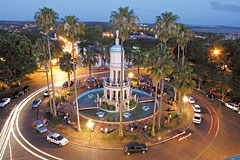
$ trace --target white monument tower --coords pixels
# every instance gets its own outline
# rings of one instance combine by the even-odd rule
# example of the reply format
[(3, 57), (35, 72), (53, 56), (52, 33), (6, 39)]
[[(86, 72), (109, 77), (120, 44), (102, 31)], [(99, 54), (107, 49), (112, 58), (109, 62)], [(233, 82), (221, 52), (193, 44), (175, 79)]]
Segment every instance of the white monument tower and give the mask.
[[(105, 79), (104, 82), (104, 94), (101, 100), (102, 101), (104, 101), (108, 103), (108, 105), (113, 105), (115, 106), (117, 111), (119, 111), (120, 101), (120, 90), (121, 90), (120, 86), (120, 82), (121, 62), (121, 45), (119, 45), (119, 40), (118, 35), (119, 37), (119, 32), (117, 29), (116, 34), (116, 38), (115, 42), (116, 44), (110, 48), (110, 77)], [(124, 68), (123, 71), (123, 111), (129, 109), (129, 105), (130, 99), (131, 98), (133, 97), (130, 95), (130, 81), (127, 77), (125, 80), (124, 75)], [(124, 49), (123, 51), (123, 58), (124, 56)]]

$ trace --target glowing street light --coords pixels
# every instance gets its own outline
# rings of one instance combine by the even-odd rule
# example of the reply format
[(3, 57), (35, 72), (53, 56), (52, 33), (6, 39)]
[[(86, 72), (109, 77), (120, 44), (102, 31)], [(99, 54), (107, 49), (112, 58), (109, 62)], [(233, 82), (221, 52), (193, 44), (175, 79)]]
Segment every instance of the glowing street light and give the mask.
[(94, 124), (90, 119), (87, 124), (87, 125), (90, 130), (90, 142), (91, 140), (91, 134)]
[(183, 99), (184, 103), (188, 102), (188, 100), (187, 96), (184, 96)]
[(56, 83), (57, 89), (58, 94), (59, 92), (59, 87), (62, 85), (58, 82)]
[(134, 77), (132, 76), (134, 76), (132, 72), (130, 72), (128, 76), (130, 79)]
[(213, 53), (216, 55), (218, 55), (220, 53), (219, 50), (215, 49)]

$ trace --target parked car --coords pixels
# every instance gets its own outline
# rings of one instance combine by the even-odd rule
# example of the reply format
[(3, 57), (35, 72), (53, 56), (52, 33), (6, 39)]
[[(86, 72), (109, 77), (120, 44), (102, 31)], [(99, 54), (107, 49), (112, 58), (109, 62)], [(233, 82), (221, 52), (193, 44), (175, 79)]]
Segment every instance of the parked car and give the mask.
[(24, 91), (20, 90), (16, 91), (15, 92), (13, 95), (13, 98), (18, 98), (22, 95), (24, 95)]
[(89, 82), (91, 81), (94, 82), (96, 81), (96, 78), (94, 77), (90, 77), (88, 78), (84, 81)]
[[(68, 86), (68, 81), (67, 81), (65, 82), (64, 82), (62, 86), (63, 88), (67, 88)], [(70, 81), (70, 87), (75, 83), (72, 81)]]
[(25, 85), (27, 86), (24, 86), (22, 90), (25, 94), (27, 92), (31, 89), (30, 85)]
[(48, 90), (43, 93), (43, 97), (48, 97), (50, 93), (51, 95), (53, 92), (51, 88), (49, 93), (48, 95)]
[(10, 103), (11, 99), (9, 98), (2, 98), (0, 101), (0, 107), (4, 107), (8, 104)]
[(41, 100), (42, 99), (38, 98), (34, 100), (32, 104), (32, 108), (36, 108), (41, 104)]
[(234, 110), (239, 114), (240, 114), (240, 108), (236, 109), (238, 110)]
[(170, 77), (166, 77), (163, 79), (169, 82), (171, 81), (171, 78)]
[(66, 145), (68, 142), (68, 140), (64, 137), (57, 133), (50, 133), (47, 137), (47, 141), (53, 143), (54, 143), (60, 146), (60, 147)]
[(193, 97), (189, 97), (188, 99), (189, 103), (195, 103), (195, 99)]
[(193, 107), (193, 111), (199, 113), (201, 112), (201, 107), (199, 105), (195, 104), (193, 104), (192, 107)]
[(225, 103), (225, 106), (233, 110), (237, 110), (239, 107), (237, 104), (233, 103)]
[(207, 94), (207, 97), (211, 98), (212, 100), (217, 97), (213, 94), (209, 94), (211, 93)]
[(34, 122), (33, 123), (33, 127), (37, 132), (42, 133), (47, 132), (47, 128), (43, 123), (42, 121), (38, 120)]
[(201, 122), (201, 114), (199, 114), (195, 113), (193, 117), (193, 123), (200, 124)]
[(128, 155), (132, 154), (130, 153), (135, 153), (139, 152), (144, 153), (148, 151), (148, 149), (145, 144), (140, 143), (136, 142), (131, 142), (127, 143), (124, 147), (124, 153)]

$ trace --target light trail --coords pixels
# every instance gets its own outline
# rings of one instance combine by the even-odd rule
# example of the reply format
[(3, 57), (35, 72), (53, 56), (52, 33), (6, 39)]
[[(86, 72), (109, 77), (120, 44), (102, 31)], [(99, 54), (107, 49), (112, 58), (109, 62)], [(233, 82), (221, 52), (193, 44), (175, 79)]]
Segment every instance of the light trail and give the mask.
[[(212, 131), (213, 132), (214, 131), (216, 127), (215, 127), (217, 122), (217, 125), (218, 123), (217, 128), (215, 134), (213, 138), (207, 146), (208, 147), (205, 147), (203, 151), (198, 154), (194, 159), (195, 160), (196, 160), (209, 148), (216, 138), (218, 134), (220, 126), (219, 118), (216, 111), (210, 103), (209, 105), (213, 111), (215, 115), (215, 122), (214, 127)], [(201, 100), (205, 103), (206, 103), (208, 102), (200, 97)], [(209, 134), (205, 137), (206, 138)]]
[[(16, 126), (17, 132), (18, 134), (25, 143), (35, 150), (44, 155), (58, 160), (63, 160), (60, 158), (56, 157), (41, 150), (32, 145), (29, 141), (27, 141), (20, 131), (18, 124), (21, 111), (30, 100), (37, 95), (47, 89), (47, 87), (43, 87), (36, 91), (31, 94), (23, 100), (17, 105), (15, 105), (13, 109), (7, 119), (1, 131), (0, 136), (0, 159), (4, 159), (3, 158), (7, 145), (9, 144), (10, 152), (10, 158), (12, 158), (12, 154), (10, 140), (10, 135), (12, 134), (17, 143), (21, 145), (21, 147), (25, 149), (28, 152), (38, 158), (45, 160), (46, 158), (36, 153), (24, 145), (19, 139), (16, 135), (13, 129), (14, 125), (14, 122), (16, 122)], [(105, 72), (101, 72), (93, 73), (92, 75), (104, 74), (110, 72), (108, 71), (103, 71)], [(89, 75), (87, 74), (88, 75), (83, 75), (77, 76), (77, 78), (81, 78)], [(134, 68), (132, 69), (126, 69), (129, 70), (135, 70), (138, 68)]]

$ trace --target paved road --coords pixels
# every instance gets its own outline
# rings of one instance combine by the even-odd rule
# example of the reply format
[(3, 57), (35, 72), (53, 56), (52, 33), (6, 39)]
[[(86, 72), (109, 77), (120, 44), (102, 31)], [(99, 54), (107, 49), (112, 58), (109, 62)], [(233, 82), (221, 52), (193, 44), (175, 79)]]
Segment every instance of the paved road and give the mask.
[[(22, 111), (19, 117), (19, 128), (26, 140), (30, 141), (32, 145), (37, 146), (39, 149), (57, 157), (49, 157), (49, 155), (45, 155), (34, 149), (30, 149), (39, 155), (40, 156), (50, 159), (54, 159), (58, 157), (65, 159), (175, 159), (200, 159), (208, 160), (222, 159), (240, 153), (240, 148), (239, 150), (240, 143), (239, 139), (240, 127), (239, 121), (240, 117), (237, 113), (227, 108), (217, 101), (213, 100), (207, 99), (205, 95), (194, 90), (193, 96), (196, 98), (196, 102), (202, 107), (203, 114), (202, 112), (203, 117), (201, 125), (192, 125), (191, 128), (194, 132), (191, 138), (181, 142), (173, 140), (166, 143), (151, 147), (150, 151), (145, 154), (134, 154), (130, 156), (124, 155), (122, 150), (103, 150), (93, 149), (77, 146), (73, 144), (70, 144), (64, 147), (60, 148), (56, 145), (50, 144), (46, 141), (46, 137), (47, 133), (40, 135), (32, 130), (31, 124), (33, 120), (25, 119), (31, 114), (36, 114), (36, 110), (31, 110), (31, 100)], [(39, 159), (21, 147), (12, 134), (10, 137), (10, 145), (6, 145), (6, 150), (3, 159), (26, 159)], [(29, 148), (31, 148), (20, 137), (15, 126), (13, 131), (23, 144)]]

